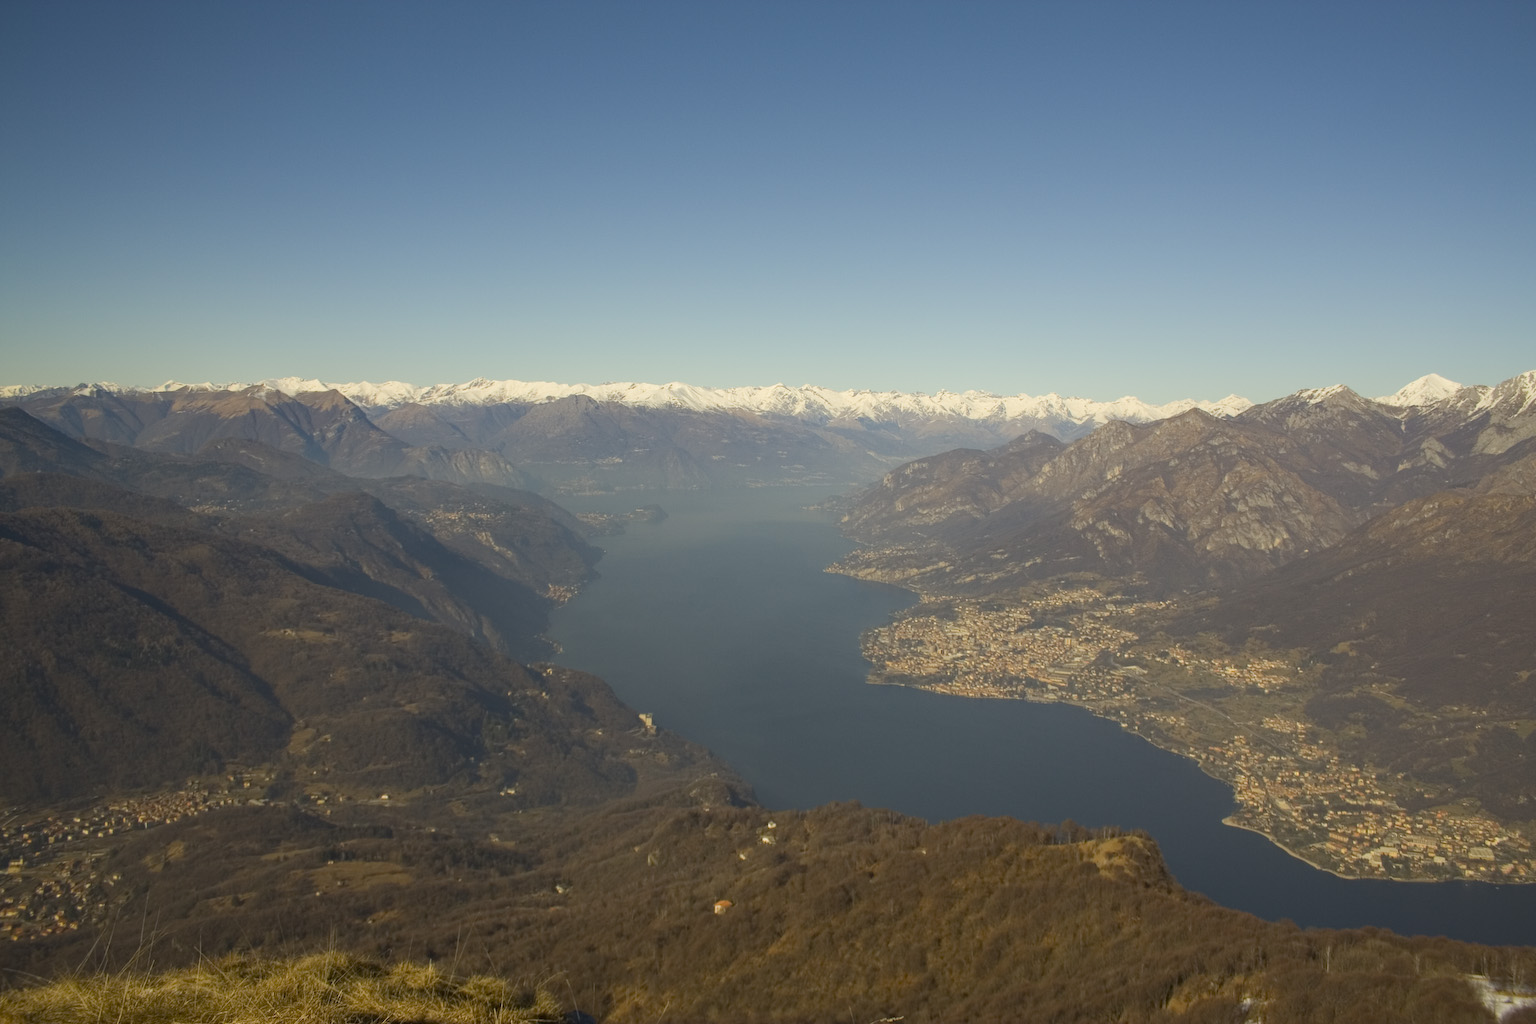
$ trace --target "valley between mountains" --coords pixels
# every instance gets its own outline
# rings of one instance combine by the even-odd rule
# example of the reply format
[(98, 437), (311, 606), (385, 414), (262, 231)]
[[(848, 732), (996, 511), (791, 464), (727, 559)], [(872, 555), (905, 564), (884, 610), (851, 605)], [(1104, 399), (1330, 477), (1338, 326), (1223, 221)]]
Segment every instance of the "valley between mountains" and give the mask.
[(1163, 410), (956, 396), (926, 401), (772, 388), (734, 397), (681, 388), (531, 395), (502, 382), (351, 396), (336, 388), (7, 389), (0, 398), (0, 591), (0, 988), (87, 967), (184, 964), (233, 950), (275, 955), (338, 947), (382, 959), (428, 958), (539, 984), (558, 976), (568, 1009), (611, 1020), (1333, 1020), (1491, 1021), (1490, 992), (1528, 996), (1536, 952), (1380, 932), (1306, 930), (1216, 906), (1171, 878), (1152, 835), (981, 817), (933, 823), (848, 803), (790, 812), (764, 808), (730, 764), (623, 704), (602, 680), (549, 663), (548, 615), (600, 572), (601, 536), (662, 517), (663, 509), (576, 517), (552, 500), (571, 493), (816, 483), (807, 500), (879, 478), (844, 500), (844, 529), (863, 544), (835, 570), (912, 589), (922, 603), (863, 640), (873, 679), (956, 694), (1077, 702), (1195, 760), (1239, 793), (1237, 822), (1342, 875), (1536, 881), (1536, 633), (1536, 371), (1489, 388), (1427, 379), (1378, 401), (1332, 387), (1253, 407), (1239, 400)]

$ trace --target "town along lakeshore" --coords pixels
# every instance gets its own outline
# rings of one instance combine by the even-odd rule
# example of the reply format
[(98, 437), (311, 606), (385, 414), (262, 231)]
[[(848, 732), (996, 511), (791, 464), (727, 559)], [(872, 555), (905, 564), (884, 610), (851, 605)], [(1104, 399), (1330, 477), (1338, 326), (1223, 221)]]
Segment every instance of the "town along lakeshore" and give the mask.
[(964, 699), (902, 687), (869, 686), (859, 638), (916, 600), (904, 591), (823, 571), (853, 548), (828, 514), (805, 510), (827, 494), (808, 488), (631, 494), (567, 500), (575, 509), (619, 512), (655, 502), (668, 512), (663, 521), (632, 524), (622, 535), (603, 538), (599, 577), (553, 617), (552, 638), (563, 647), (560, 663), (603, 676), (627, 704), (722, 756), (750, 781), (765, 806), (804, 808), (835, 800), (855, 800), (936, 821), (979, 814), (1147, 830), (1180, 883), (1226, 905), (1305, 926), (1386, 928), (1498, 944), (1536, 944), (1536, 887), (1463, 882), (1413, 884), (1342, 879), (1304, 864), (1256, 833), (1222, 824), (1235, 808), (1231, 790), (1195, 765), (1075, 706), (1010, 700)]

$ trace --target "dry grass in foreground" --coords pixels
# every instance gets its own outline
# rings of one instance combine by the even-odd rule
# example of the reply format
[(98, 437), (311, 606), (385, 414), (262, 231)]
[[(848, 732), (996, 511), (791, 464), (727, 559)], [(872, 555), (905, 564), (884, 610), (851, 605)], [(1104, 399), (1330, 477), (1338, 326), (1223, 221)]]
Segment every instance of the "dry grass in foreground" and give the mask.
[(531, 1024), (564, 1019), (550, 993), (517, 987), (486, 975), (456, 981), (430, 965), (403, 963), (390, 966), (336, 952), (326, 952), (288, 961), (233, 957), (156, 975), (126, 973), (64, 979), (38, 988), (0, 993), (0, 1022), (7, 1024), (85, 1024), (90, 1021), (117, 1024), (253, 1024), (271, 1022), (294, 1024), (377, 1024), (409, 1021), (424, 1024)]

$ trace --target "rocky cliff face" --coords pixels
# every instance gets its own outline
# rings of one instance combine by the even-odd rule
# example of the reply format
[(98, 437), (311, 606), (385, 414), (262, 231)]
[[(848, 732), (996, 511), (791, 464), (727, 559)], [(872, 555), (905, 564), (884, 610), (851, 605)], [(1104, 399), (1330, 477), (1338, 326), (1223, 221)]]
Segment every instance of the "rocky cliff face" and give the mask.
[(599, 553), (585, 541), (583, 525), (554, 503), (528, 492), (488, 485), (475, 488), (407, 476), (378, 480), (349, 477), (293, 454), (240, 438), (215, 439), (193, 456), (167, 455), (109, 445), (97, 449), (66, 437), (17, 409), (0, 409), (0, 508), (84, 508), (124, 513), (163, 526), (196, 529), (254, 542), (287, 558), (289, 567), (312, 581), (377, 598), (403, 610), (453, 626), (503, 651), (531, 657), (548, 651), (537, 637), (545, 628), (547, 611), (589, 578)]

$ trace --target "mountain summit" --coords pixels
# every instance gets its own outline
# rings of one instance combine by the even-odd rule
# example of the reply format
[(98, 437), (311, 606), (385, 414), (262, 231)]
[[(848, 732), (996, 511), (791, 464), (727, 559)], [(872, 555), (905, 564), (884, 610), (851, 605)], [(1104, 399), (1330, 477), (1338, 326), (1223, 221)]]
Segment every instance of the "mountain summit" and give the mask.
[(1423, 376), (1407, 384), (1391, 395), (1375, 398), (1378, 403), (1400, 407), (1408, 407), (1434, 404), (1450, 397), (1463, 389), (1463, 385), (1450, 380), (1438, 374), (1432, 373)]

